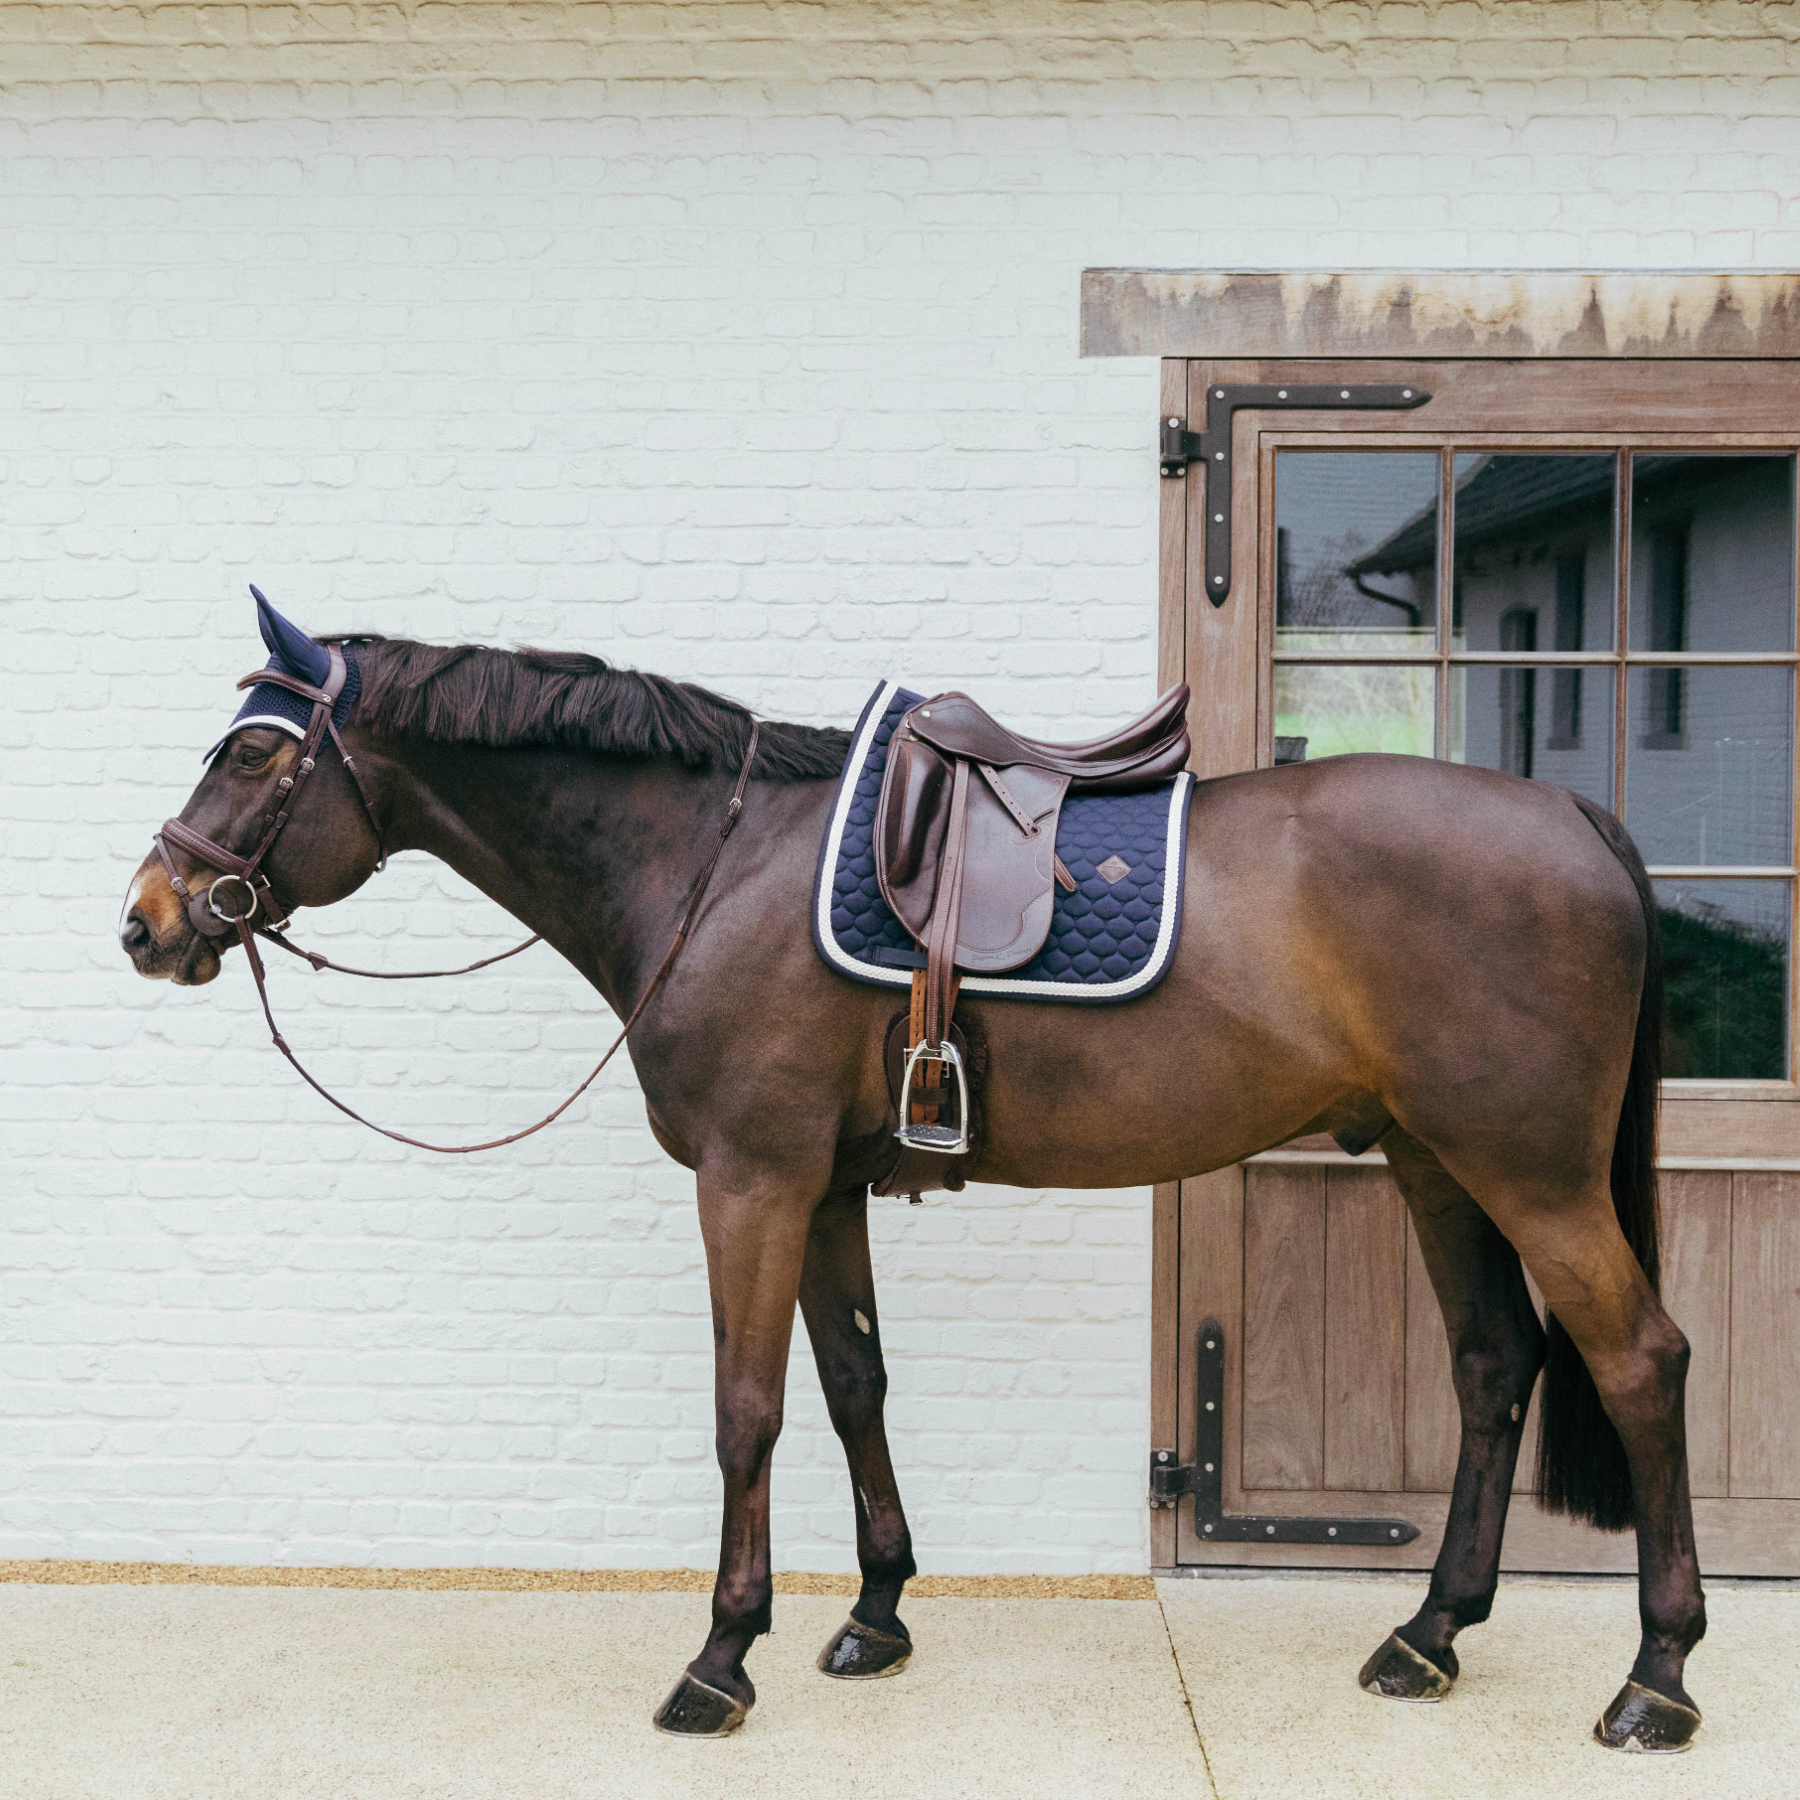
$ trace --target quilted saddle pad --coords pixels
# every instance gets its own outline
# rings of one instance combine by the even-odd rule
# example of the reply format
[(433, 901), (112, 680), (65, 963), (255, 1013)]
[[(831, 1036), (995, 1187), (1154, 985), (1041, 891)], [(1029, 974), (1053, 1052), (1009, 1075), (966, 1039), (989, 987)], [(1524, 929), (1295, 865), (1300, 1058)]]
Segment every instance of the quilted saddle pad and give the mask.
[[(1051, 930), (1034, 960), (1007, 974), (964, 977), (963, 992), (997, 997), (1100, 1003), (1127, 1000), (1147, 991), (1165, 974), (1176, 947), (1181, 915), (1186, 818), (1194, 779), (1185, 772), (1171, 781), (1128, 794), (1074, 794), (1064, 799), (1055, 848), (1077, 884), (1073, 894), (1056, 885)], [(860, 717), (821, 847), (812, 914), (813, 941), (828, 966), (856, 980), (894, 988), (910, 987), (913, 970), (924, 966), (923, 953), (882, 899), (875, 871), (873, 834), (889, 741), (903, 714), (925, 697), (887, 681), (879, 686)]]

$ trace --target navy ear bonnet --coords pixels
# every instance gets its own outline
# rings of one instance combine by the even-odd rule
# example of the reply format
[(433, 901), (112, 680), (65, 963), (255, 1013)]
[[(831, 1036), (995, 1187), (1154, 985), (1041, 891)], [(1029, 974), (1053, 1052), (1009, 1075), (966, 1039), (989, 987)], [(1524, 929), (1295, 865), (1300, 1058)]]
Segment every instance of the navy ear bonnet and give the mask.
[[(253, 584), (260, 633), (271, 654), (267, 666), (318, 687), (328, 677), (330, 662), (328, 650), (279, 614)], [(234, 732), (248, 726), (267, 726), (280, 730), (297, 739), (303, 739), (312, 715), (312, 702), (276, 684), (258, 684), (250, 689), (229, 728), (205, 754), (209, 760)], [(348, 720), (360, 691), (360, 674), (354, 650), (342, 646), (346, 664), (346, 679), (332, 713), (333, 723), (341, 728)]]

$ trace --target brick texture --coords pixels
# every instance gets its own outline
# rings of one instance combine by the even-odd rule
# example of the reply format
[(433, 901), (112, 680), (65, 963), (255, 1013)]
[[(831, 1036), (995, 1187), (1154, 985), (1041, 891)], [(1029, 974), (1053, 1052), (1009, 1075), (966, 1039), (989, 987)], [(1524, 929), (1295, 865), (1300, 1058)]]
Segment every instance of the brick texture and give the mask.
[[(724, 688), (775, 716), (846, 722), (879, 676), (975, 687), (1029, 730), (1082, 735), (1148, 699), (1153, 667), (1155, 372), (1076, 360), (1077, 271), (1086, 264), (1395, 266), (1790, 264), (1800, 257), (1800, 16), (1779, 5), (1126, 3), (546, 4), (0, 6), (0, 525), (8, 705), (0, 712), (6, 1205), (0, 1217), (0, 1556), (543, 1566), (707, 1565), (717, 1548), (707, 1296), (688, 1179), (659, 1154), (623, 1068), (559, 1131), (465, 1166), (408, 1154), (326, 1114), (265, 1047), (241, 969), (197, 993), (138, 983), (112, 939), (125, 880), (258, 658), (245, 580), (313, 627), (578, 646)], [(1148, 1196), (980, 1191), (874, 1213), (898, 1464), (928, 1571), (1129, 1571), (1145, 1561)], [(401, 1126), (480, 1130), (535, 1117), (583, 1071), (611, 1020), (547, 951), (446, 989), (374, 991), (277, 968), (276, 997), (321, 1074)], [(433, 866), (405, 858), (369, 892), (308, 924), (312, 938), (402, 966), (499, 947), (511, 923)], [(852, 1566), (849, 1490), (802, 1342), (776, 1471), (776, 1555), (785, 1567)]]

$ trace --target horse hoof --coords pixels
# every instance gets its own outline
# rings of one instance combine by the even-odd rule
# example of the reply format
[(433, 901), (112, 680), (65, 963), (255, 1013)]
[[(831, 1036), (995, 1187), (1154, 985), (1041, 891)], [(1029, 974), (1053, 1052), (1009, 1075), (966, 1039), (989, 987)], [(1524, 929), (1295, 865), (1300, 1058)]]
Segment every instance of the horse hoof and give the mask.
[(1633, 1680), (1628, 1680), (1596, 1725), (1593, 1733), (1598, 1742), (1609, 1749), (1648, 1754), (1677, 1754), (1689, 1748), (1702, 1719), (1698, 1710), (1661, 1694)]
[(724, 1737), (737, 1730), (748, 1716), (748, 1706), (730, 1694), (713, 1687), (685, 1671), (653, 1715), (653, 1722), (658, 1730), (671, 1734), (695, 1737)]
[(1416, 1703), (1439, 1702), (1450, 1692), (1456, 1677), (1455, 1668), (1446, 1671), (1416, 1650), (1396, 1633), (1390, 1635), (1359, 1671), (1358, 1682), (1364, 1690), (1377, 1696)]
[(888, 1633), (863, 1623), (851, 1617), (838, 1631), (820, 1653), (817, 1666), (825, 1674), (839, 1679), (866, 1680), (896, 1675), (904, 1669), (911, 1655), (912, 1646), (908, 1637)]

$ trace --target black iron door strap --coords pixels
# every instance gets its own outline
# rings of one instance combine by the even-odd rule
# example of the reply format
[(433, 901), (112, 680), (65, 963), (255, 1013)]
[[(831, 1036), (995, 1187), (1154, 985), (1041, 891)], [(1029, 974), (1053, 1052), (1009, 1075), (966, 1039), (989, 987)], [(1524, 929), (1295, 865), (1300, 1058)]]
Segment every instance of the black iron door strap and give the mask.
[(1363, 1546), (1407, 1544), (1421, 1535), (1417, 1526), (1401, 1518), (1226, 1514), (1223, 1509), (1224, 1385), (1225, 1355), (1222, 1331), (1217, 1320), (1208, 1316), (1200, 1327), (1198, 1356), (1196, 1459), (1192, 1465), (1178, 1465), (1174, 1450), (1156, 1450), (1151, 1453), (1149, 1504), (1153, 1509), (1174, 1508), (1183, 1494), (1194, 1495), (1196, 1537), (1205, 1542), (1224, 1542)]
[(1239, 408), (1306, 410), (1413, 409), (1428, 402), (1432, 395), (1421, 388), (1396, 385), (1317, 385), (1229, 384), (1208, 387), (1205, 432), (1193, 433), (1179, 416), (1163, 415), (1160, 430), (1161, 476), (1171, 479), (1185, 477), (1190, 460), (1202, 459), (1205, 469), (1205, 590), (1215, 607), (1223, 604), (1232, 587), (1231, 519), (1232, 417)]

